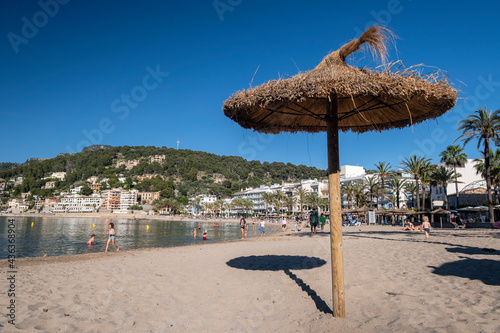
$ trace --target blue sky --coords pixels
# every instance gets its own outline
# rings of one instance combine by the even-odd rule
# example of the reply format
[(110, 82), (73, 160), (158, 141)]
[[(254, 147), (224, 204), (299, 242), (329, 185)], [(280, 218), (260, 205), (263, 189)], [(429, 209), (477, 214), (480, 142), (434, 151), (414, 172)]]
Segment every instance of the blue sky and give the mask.
[[(457, 122), (484, 105), (493, 110), (500, 109), (500, 67), (497, 62), (500, 50), (499, 2), (393, 0), (387, 1), (252, 1), (246, 0), (192, 1), (96, 1), (41, 0), (4, 2), (0, 16), (0, 69), (0, 117), (1, 131), (0, 162), (22, 162), (31, 157), (51, 158), (62, 152), (75, 152), (88, 144), (174, 146), (179, 139), (181, 148), (267, 161), (276, 161), (327, 168), (326, 134), (298, 134), (262, 135), (243, 128), (223, 115), (222, 103), (236, 91), (248, 88), (257, 69), (252, 86), (314, 68), (323, 57), (359, 35), (366, 26), (379, 22), (391, 28), (399, 38), (390, 49), (390, 61), (402, 60), (406, 67), (420, 63), (447, 71), (452, 85), (460, 91), (457, 107), (440, 118), (404, 129), (360, 134), (344, 133), (340, 135), (340, 164), (361, 165), (372, 170), (374, 162), (385, 161), (397, 167), (402, 159), (416, 153), (438, 161), (440, 152), (457, 138)], [(347, 60), (351, 65), (376, 67), (368, 53), (359, 52)], [(470, 142), (465, 151), (472, 158), (479, 157), (475, 142)]]

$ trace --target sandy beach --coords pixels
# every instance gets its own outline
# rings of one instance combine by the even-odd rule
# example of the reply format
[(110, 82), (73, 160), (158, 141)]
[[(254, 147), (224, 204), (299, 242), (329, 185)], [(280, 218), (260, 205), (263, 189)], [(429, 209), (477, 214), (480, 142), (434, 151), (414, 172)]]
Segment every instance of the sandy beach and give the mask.
[[(331, 277), (329, 239), (327, 231), (311, 236), (308, 231), (295, 232), (290, 230), (252, 239), (215, 244), (43, 258), (17, 259), (16, 288), (16, 326), (9, 325), (5, 316), (0, 323), (1, 332), (111, 332), (115, 331), (134, 332), (254, 332), (495, 332), (500, 332), (500, 255), (498, 230), (488, 229), (467, 230), (435, 229), (427, 243), (423, 232), (404, 232), (389, 226), (344, 227), (344, 254), (347, 318), (333, 318), (331, 314)], [(6, 290), (7, 260), (1, 263), (2, 290)], [(9, 300), (2, 292), (2, 306), (4, 314)]]

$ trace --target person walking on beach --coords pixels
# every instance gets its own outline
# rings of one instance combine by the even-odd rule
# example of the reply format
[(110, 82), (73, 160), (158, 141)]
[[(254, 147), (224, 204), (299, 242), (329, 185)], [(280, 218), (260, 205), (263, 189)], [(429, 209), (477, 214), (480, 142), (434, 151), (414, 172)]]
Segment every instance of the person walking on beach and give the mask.
[(429, 233), (431, 228), (431, 224), (429, 222), (429, 218), (426, 216), (424, 216), (423, 219), (422, 228), (425, 232), (426, 238), (426, 240), (429, 240)]
[(319, 216), (319, 221), (321, 225), (321, 229), (323, 232), (324, 228), (324, 227), (326, 223), (326, 217), (322, 212), (320, 218)]
[(316, 228), (318, 224), (318, 214), (316, 210), (316, 208), (313, 208), (309, 216), (309, 220), (311, 228), (311, 232), (312, 234), (316, 234)]
[(260, 235), (262, 236), (265, 232), (265, 221), (266, 220), (262, 219), (260, 221)]
[(243, 216), (244, 215), (240, 215), (240, 227), (242, 235), (242, 238), (240, 239), (244, 239), (245, 235), (246, 225), (246, 221)]
[(106, 251), (107, 253), (110, 242), (111, 242), (114, 247), (116, 247), (117, 251), (119, 251), (119, 247), (116, 245), (115, 240), (116, 236), (116, 232), (114, 228), (114, 223), (109, 223), (108, 238), (108, 240), (106, 246), (105, 253)]
[(286, 230), (286, 226), (287, 222), (285, 217), (283, 217), (282, 224), (282, 229), (284, 233)]

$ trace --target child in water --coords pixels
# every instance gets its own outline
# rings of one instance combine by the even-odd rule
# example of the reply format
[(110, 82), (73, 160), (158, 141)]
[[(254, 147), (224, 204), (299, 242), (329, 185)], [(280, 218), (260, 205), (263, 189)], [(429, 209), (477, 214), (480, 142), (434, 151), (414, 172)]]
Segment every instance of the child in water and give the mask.
[(95, 234), (92, 234), (91, 237), (87, 243), (89, 245), (94, 245), (95, 243)]
[(203, 240), (206, 241), (207, 237), (207, 231), (206, 228), (203, 234)]

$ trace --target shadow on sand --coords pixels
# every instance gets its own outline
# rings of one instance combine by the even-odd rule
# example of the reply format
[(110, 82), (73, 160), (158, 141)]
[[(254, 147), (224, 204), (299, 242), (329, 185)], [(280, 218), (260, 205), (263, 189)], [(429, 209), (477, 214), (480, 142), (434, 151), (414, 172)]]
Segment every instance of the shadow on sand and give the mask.
[(430, 266), (429, 267), (435, 270), (431, 273), (444, 276), (454, 276), (471, 279), (472, 280), (479, 280), (488, 285), (500, 286), (500, 279), (498, 279), (498, 273), (500, 270), (500, 261), (488, 259), (483, 259), (463, 258), (462, 260), (446, 263), (438, 267)]
[(240, 257), (229, 260), (226, 264), (233, 268), (249, 270), (274, 271), (283, 271), (288, 276), (305, 292), (310, 296), (319, 311), (329, 314), (333, 313), (329, 306), (326, 303), (311, 287), (289, 270), (311, 269), (320, 267), (326, 264), (325, 260), (315, 257), (280, 255), (267, 255), (265, 256), (256, 256)]

